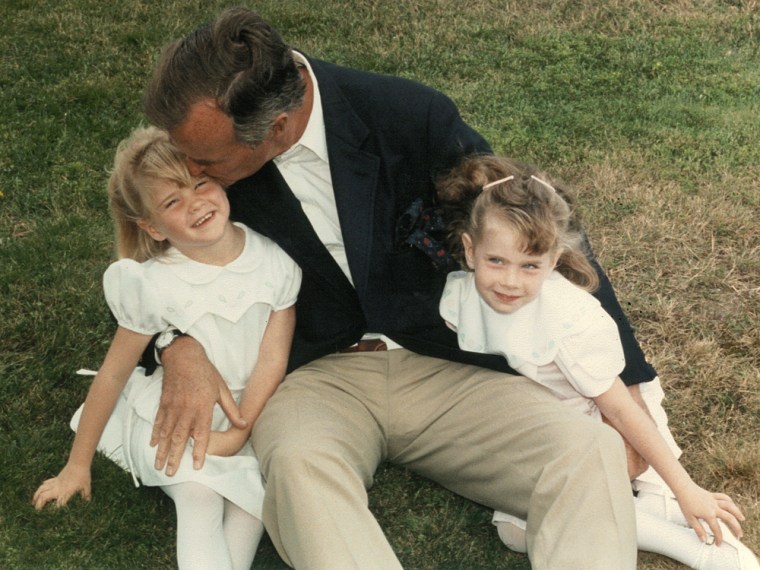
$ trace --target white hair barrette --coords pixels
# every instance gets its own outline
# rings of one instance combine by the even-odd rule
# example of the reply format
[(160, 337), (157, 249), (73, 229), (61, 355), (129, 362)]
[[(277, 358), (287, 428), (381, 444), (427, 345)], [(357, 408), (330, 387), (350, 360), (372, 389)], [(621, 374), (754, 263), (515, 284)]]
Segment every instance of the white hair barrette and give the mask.
[(544, 186), (550, 190), (554, 193), (556, 193), (556, 192), (555, 188), (546, 182), (537, 177), (533, 175), (529, 177)]
[(509, 181), (514, 179), (514, 176), (509, 176), (489, 183), (483, 186), (481, 190), (485, 190), (494, 186), (501, 183)]

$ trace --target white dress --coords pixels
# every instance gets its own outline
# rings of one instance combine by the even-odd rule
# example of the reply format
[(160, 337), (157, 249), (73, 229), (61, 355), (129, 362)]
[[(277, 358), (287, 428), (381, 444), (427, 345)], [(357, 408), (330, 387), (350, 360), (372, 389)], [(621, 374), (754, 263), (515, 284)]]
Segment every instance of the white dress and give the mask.
[[(104, 274), (104, 288), (107, 301), (120, 326), (141, 334), (152, 335), (172, 325), (198, 340), (230, 388), (234, 397), (239, 399), (257, 360), (259, 347), (271, 312), (287, 308), (295, 303), (301, 280), (301, 270), (274, 242), (239, 224), (245, 230), (246, 244), (240, 256), (225, 266), (206, 265), (191, 260), (175, 249), (170, 249), (167, 255), (140, 263), (126, 259), (113, 263)], [(153, 467), (156, 449), (148, 446), (161, 392), (162, 368), (158, 368), (152, 376), (145, 376), (143, 368), (138, 367), (131, 376), (97, 448), (128, 470), (145, 485), (160, 486), (192, 481), (203, 483), (261, 520), (264, 490), (257, 460), (249, 442), (233, 457), (207, 456), (202, 470), (193, 470), (190, 443), (187, 447), (176, 474), (170, 478)], [(225, 430), (230, 423), (217, 404), (214, 411), (212, 430)], [(76, 430), (81, 407), (71, 422)]]

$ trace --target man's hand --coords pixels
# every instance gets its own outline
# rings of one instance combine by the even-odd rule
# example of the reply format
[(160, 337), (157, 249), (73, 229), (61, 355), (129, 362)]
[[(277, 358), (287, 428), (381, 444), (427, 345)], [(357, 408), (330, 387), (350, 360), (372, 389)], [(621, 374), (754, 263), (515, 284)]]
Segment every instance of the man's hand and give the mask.
[(150, 445), (158, 446), (154, 465), (157, 470), (166, 469), (166, 475), (175, 475), (189, 437), (193, 438), (193, 465), (196, 470), (202, 468), (208, 443), (214, 405), (218, 402), (233, 425), (242, 429), (246, 426), (227, 386), (216, 369), (209, 361), (201, 345), (188, 335), (175, 340), (162, 354), (162, 363), (164, 371), (162, 394), (155, 420)]

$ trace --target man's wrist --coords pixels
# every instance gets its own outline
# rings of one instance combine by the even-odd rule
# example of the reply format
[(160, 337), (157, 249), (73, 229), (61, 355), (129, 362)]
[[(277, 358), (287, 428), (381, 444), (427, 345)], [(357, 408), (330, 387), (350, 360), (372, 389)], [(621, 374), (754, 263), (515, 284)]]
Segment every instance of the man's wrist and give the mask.
[(165, 350), (175, 342), (179, 338), (187, 335), (175, 327), (170, 327), (158, 335), (155, 344), (155, 359), (158, 364), (162, 364), (162, 356)]

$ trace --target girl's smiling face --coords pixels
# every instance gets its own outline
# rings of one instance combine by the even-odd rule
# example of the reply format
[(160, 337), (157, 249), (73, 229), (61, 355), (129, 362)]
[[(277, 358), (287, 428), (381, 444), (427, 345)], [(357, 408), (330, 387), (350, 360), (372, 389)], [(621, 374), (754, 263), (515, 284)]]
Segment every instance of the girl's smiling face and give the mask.
[(466, 232), (462, 237), (467, 263), (470, 269), (474, 271), (476, 289), (487, 305), (497, 312), (507, 314), (515, 311), (534, 300), (538, 295), (545, 279), (549, 276), (556, 265), (560, 252), (549, 252), (542, 254), (533, 254), (525, 252), (522, 237), (505, 221), (497, 216), (488, 214), (485, 219), (480, 236), (475, 240)]
[(205, 176), (193, 179), (191, 185), (183, 185), (167, 180), (155, 180), (150, 185), (151, 189), (150, 206), (151, 214), (149, 219), (138, 221), (138, 225), (154, 239), (158, 241), (166, 240), (188, 257), (201, 261), (210, 252), (209, 248), (221, 243), (227, 235), (231, 226), (229, 222), (230, 206), (225, 192), (218, 182)]

